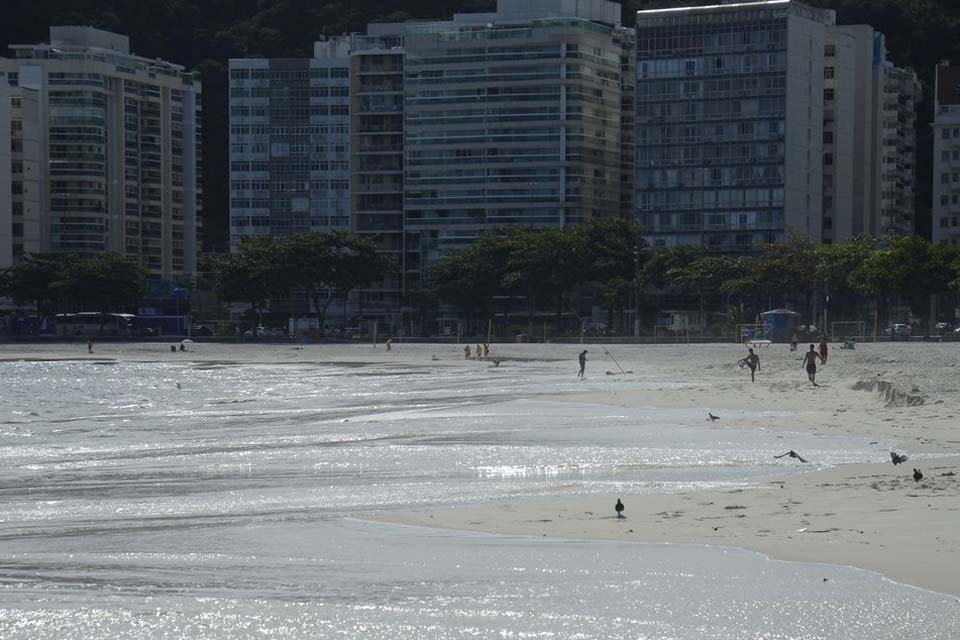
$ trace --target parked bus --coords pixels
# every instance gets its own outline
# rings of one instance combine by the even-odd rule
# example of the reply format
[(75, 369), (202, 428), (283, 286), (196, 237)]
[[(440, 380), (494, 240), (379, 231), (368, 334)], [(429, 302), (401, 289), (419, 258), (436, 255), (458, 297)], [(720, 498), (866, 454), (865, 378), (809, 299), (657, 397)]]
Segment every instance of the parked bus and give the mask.
[(64, 337), (121, 336), (131, 336), (136, 334), (137, 316), (132, 314), (118, 313), (81, 312), (66, 314), (56, 314), (56, 335)]

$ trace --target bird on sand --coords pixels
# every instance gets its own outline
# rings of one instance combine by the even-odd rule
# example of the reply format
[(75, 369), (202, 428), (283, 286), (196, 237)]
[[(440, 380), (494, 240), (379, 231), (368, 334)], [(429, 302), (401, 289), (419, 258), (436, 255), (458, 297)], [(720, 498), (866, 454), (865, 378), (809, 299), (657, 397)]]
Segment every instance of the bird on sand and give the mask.
[(719, 416), (717, 416), (708, 411), (708, 419), (712, 422), (718, 420), (719, 420)]
[(798, 459), (800, 462), (805, 463), (808, 461), (806, 460), (793, 450), (788, 451), (783, 454), (773, 457), (778, 459), (787, 456)]
[(908, 456), (905, 454), (899, 454), (895, 452), (891, 451), (890, 453), (891, 459), (894, 465), (900, 464), (908, 460)]
[(918, 482), (922, 480), (923, 476), (922, 472), (918, 469), (915, 468), (913, 471), (913, 479)]
[(624, 506), (619, 497), (615, 506), (615, 509), (617, 513), (617, 518), (625, 518), (622, 514), (623, 510), (624, 510)]

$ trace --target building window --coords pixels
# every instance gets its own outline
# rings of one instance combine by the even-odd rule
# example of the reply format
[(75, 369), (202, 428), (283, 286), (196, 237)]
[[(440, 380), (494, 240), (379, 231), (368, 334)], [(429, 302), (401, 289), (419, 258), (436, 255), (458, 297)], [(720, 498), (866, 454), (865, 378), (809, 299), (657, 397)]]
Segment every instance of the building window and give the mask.
[(945, 128), (943, 129), (942, 130), (942, 139), (946, 140), (950, 138), (950, 130), (949, 128)]
[(832, 67), (825, 67), (824, 70), (824, 78), (827, 79), (831, 79), (835, 77), (835, 68), (831, 66)]
[(823, 142), (826, 144), (832, 144), (834, 140), (834, 135), (832, 131), (825, 131), (823, 134)]
[(826, 230), (832, 230), (832, 218), (830, 217), (826, 217), (824, 218), (823, 219), (823, 229)]
[(823, 164), (826, 166), (832, 166), (833, 164), (833, 154), (831, 153), (825, 153), (823, 157)]
[(949, 204), (949, 196), (947, 195), (942, 195), (941, 198), (940, 202), (942, 206), (950, 205)]
[(824, 48), (824, 57), (835, 57), (836, 53), (835, 45), (831, 44), (827, 44)]
[(824, 89), (823, 96), (825, 102), (833, 101), (835, 97), (835, 93), (834, 89)]
[(938, 225), (942, 228), (947, 228), (948, 226), (948, 218), (944, 217), (943, 216), (940, 220), (940, 225)]

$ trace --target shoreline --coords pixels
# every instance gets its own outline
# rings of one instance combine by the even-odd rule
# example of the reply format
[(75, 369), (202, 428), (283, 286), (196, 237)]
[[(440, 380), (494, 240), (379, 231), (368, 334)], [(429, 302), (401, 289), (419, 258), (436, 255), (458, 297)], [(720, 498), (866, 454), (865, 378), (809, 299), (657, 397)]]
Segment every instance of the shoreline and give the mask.
[[(570, 496), (508, 502), (355, 515), (358, 519), (394, 524), (505, 535), (575, 539), (630, 541), (649, 544), (691, 544), (748, 549), (776, 560), (849, 566), (875, 572), (902, 584), (960, 597), (957, 569), (960, 564), (960, 457), (935, 459), (923, 459), (924, 479), (915, 483), (908, 469), (887, 464), (854, 464), (774, 478), (744, 489), (693, 491), (670, 494), (626, 494), (617, 496)], [(618, 520), (612, 508), (618, 496), (626, 504), (625, 518)]]

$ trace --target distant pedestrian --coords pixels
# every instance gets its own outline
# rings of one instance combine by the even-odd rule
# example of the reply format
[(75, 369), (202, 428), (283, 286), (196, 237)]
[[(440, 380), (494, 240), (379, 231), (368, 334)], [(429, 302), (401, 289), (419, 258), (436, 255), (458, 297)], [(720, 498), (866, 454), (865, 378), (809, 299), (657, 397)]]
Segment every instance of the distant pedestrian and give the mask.
[(476, 359), (480, 359), (482, 356), (482, 348), (480, 344), (476, 344)]
[(585, 366), (587, 359), (586, 355), (588, 352), (587, 350), (583, 350), (578, 356), (579, 364), (579, 370), (578, 377), (584, 377), (585, 370)]
[(794, 352), (797, 351), (799, 339), (796, 333), (794, 333), (791, 338), (790, 347), (790, 351)]
[(828, 354), (828, 345), (826, 339), (821, 339), (819, 346), (819, 353), (821, 360), (824, 364), (827, 360)]
[(464, 355), (465, 359), (470, 359), (471, 357), (471, 349), (470, 345), (465, 345), (464, 350)]
[(388, 338), (385, 343), (385, 348), (387, 352), (391, 351), (392, 347), (392, 339)]
[(93, 353), (93, 342), (92, 338), (88, 339), (88, 343), (87, 345), (88, 349), (88, 353), (91, 354)]
[(490, 348), (488, 343), (483, 344), (483, 355), (485, 358), (489, 356)]
[(804, 356), (802, 366), (805, 366), (809, 379), (815, 387), (820, 386), (815, 382), (816, 368), (816, 359), (820, 358), (822, 363), (822, 357), (816, 352), (813, 343), (809, 347), (809, 351)]

